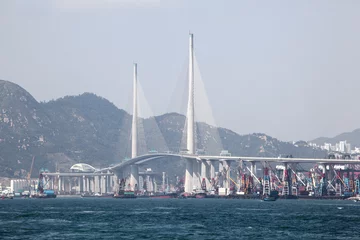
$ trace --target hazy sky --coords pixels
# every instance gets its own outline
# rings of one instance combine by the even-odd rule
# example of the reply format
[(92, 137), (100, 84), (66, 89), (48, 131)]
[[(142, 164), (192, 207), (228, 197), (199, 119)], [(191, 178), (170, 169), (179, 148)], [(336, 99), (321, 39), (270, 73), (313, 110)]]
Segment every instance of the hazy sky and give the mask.
[(135, 60), (139, 65), (139, 79), (148, 102), (155, 114), (162, 114), (169, 111), (181, 111), (175, 102), (181, 101), (187, 105), (181, 88), (186, 82), (189, 30), (195, 34), (195, 53), (216, 124), (241, 133), (263, 132), (283, 140), (310, 139), (321, 136), (330, 136), (360, 127), (360, 112), (358, 100), (360, 84), (360, 1), (301, 0), (297, 1), (259, 1), (163, 0), (53, 0), (0, 0), (0, 78), (14, 82), (25, 88), (39, 101), (55, 99), (63, 96), (91, 92), (108, 99), (120, 108), (131, 110), (132, 65)]

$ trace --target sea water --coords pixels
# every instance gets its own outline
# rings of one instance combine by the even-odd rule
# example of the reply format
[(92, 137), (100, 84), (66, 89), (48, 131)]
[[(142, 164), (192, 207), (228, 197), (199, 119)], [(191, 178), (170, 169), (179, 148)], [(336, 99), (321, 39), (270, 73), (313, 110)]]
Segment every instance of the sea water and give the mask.
[(0, 239), (143, 239), (288, 239), (360, 239), (359, 227), (360, 221), (360, 203), (343, 200), (280, 200), (273, 202), (264, 202), (260, 200), (220, 199), (129, 199), (95, 198), (59, 199), (24, 199), (0, 200)]

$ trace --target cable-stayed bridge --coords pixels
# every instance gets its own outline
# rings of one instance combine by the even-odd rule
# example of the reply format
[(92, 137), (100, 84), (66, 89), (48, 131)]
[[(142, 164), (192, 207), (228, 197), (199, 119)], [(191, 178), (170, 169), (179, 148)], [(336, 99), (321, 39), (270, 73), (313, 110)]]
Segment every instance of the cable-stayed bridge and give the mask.
[[(193, 34), (189, 34), (188, 86), (188, 96), (185, 129), (186, 148), (178, 153), (154, 153), (139, 155), (139, 129), (138, 104), (138, 74), (137, 63), (134, 64), (133, 79), (133, 108), (131, 132), (131, 159), (102, 169), (96, 170), (92, 179), (90, 181), (90, 175), (83, 176), (83, 189), (94, 192), (107, 192), (115, 187), (119, 183), (119, 179), (128, 179), (128, 185), (132, 190), (136, 190), (140, 184), (139, 177), (139, 166), (150, 161), (167, 158), (178, 159), (182, 159), (186, 162), (184, 189), (185, 193), (191, 193), (196, 189), (200, 189), (206, 186), (206, 191), (214, 187), (214, 181), (221, 176), (223, 180), (220, 186), (229, 190), (232, 181), (240, 187), (241, 183), (239, 178), (235, 181), (231, 178), (230, 171), (230, 166), (235, 165), (243, 175), (245, 170), (251, 177), (254, 185), (255, 180), (260, 183), (256, 170), (256, 163), (260, 163), (266, 169), (266, 164), (275, 163), (281, 163), (284, 167), (281, 181), (285, 182), (284, 186), (291, 185), (287, 176), (292, 170), (297, 178), (299, 177), (294, 170), (295, 165), (303, 163), (309, 163), (316, 164), (322, 172), (324, 182), (328, 171), (332, 172), (333, 166), (337, 164), (360, 164), (360, 160), (346, 159), (326, 159), (304, 158), (290, 158), (235, 156), (228, 154), (213, 155), (197, 154), (196, 144), (195, 103), (195, 96), (194, 51), (194, 41)], [(237, 167), (245, 162), (249, 162), (250, 168), (246, 167)], [(52, 173), (48, 175), (61, 177), (60, 174)], [(289, 190), (283, 194), (292, 194)], [(63, 188), (59, 179), (60, 184), (59, 189)], [(335, 175), (331, 172), (329, 176)], [(218, 168), (218, 172), (214, 171)]]

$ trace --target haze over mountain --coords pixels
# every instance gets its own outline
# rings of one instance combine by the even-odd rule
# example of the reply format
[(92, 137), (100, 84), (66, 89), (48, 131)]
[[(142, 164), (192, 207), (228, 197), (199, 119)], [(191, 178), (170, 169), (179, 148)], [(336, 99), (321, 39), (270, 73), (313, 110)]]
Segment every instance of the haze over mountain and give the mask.
[(345, 140), (349, 143), (351, 143), (352, 147), (359, 147), (360, 145), (360, 129), (356, 129), (350, 132), (345, 132), (337, 135), (331, 138), (332, 137), (320, 137), (315, 139), (309, 142), (315, 143), (319, 145), (323, 145), (324, 143), (328, 143), (335, 144), (339, 142), (339, 141), (343, 141)]
[[(0, 176), (25, 176), (30, 167), (32, 156), (36, 157), (33, 175), (36, 175), (40, 168), (46, 168), (52, 171), (58, 169), (67, 171), (71, 165), (77, 162), (85, 162), (97, 167), (105, 167), (122, 161), (127, 157), (131, 156), (130, 149), (131, 115), (123, 110), (117, 108), (114, 104), (103, 98), (90, 93), (86, 93), (76, 96), (68, 96), (49, 102), (37, 102), (26, 90), (11, 82), (0, 80)], [(237, 156), (277, 156), (281, 154), (291, 154), (297, 157), (324, 157), (326, 152), (301, 144), (295, 145), (288, 142), (283, 142), (264, 134), (259, 133), (240, 135), (228, 129), (215, 127), (201, 122), (196, 124), (197, 138), (197, 149), (203, 149), (208, 154), (218, 155), (223, 148)], [(183, 148), (185, 116), (177, 113), (167, 113), (162, 115), (145, 119), (139, 119), (139, 154), (146, 153), (151, 150), (176, 152)]]

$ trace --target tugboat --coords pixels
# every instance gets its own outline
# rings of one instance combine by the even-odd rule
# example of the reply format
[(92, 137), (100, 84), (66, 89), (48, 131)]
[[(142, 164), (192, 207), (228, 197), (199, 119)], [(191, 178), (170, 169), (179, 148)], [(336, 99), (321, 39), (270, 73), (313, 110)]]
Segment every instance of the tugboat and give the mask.
[(279, 194), (280, 193), (276, 190), (272, 190), (269, 195), (265, 195), (263, 199), (263, 201), (276, 201), (279, 197), (278, 193)]
[(129, 190), (125, 190), (125, 180), (123, 179), (121, 179), (121, 181), (119, 185), (119, 189), (117, 193), (114, 194), (113, 198), (136, 198), (137, 196), (135, 195), (135, 191)]

